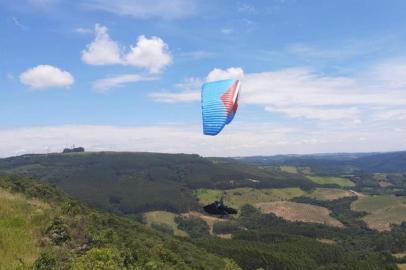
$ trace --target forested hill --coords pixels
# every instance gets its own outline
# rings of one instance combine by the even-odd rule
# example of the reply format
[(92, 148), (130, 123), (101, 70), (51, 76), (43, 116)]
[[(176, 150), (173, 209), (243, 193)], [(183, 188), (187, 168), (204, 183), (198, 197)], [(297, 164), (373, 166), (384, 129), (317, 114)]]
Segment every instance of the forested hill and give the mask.
[(36, 270), (53, 269), (57, 270), (71, 269), (75, 270), (102, 269), (118, 270), (123, 269), (219, 269), (236, 270), (240, 269), (232, 260), (213, 255), (183, 239), (177, 238), (154, 231), (132, 220), (124, 218), (105, 212), (89, 208), (46, 183), (42, 183), (32, 180), (26, 180), (15, 177), (0, 177), (0, 269), (4, 270), (13, 269), (32, 269)]
[(402, 151), (398, 152), (378, 153), (348, 153), (326, 154), (304, 155), (289, 155), (267, 156), (257, 156), (237, 158), (237, 159), (251, 164), (264, 165), (287, 165), (309, 167), (314, 171), (320, 173), (346, 173), (344, 172), (350, 173), (356, 171), (368, 173), (397, 173), (406, 172), (406, 151)]
[(0, 159), (0, 174), (14, 174), (31, 178), (40, 179), (55, 184), (71, 195), (93, 206), (124, 214), (134, 214), (151, 210), (166, 210), (174, 212), (183, 212), (199, 208), (196, 198), (193, 194), (193, 190), (200, 188), (215, 188), (256, 187), (260, 188), (273, 187), (299, 187), (305, 190), (312, 188), (315, 184), (302, 175), (285, 173), (279, 170), (261, 168), (229, 159), (211, 159), (203, 158), (197, 155), (175, 154), (142, 153), (100, 152), (93, 153), (81, 153), (29, 155)]

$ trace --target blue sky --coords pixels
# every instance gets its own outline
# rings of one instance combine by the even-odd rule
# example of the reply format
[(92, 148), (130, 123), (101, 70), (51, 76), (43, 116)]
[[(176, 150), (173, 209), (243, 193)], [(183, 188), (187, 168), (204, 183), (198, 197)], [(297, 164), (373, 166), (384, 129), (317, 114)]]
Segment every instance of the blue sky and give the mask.
[[(71, 144), (82, 145), (91, 150), (179, 152), (221, 156), (240, 155), (405, 150), (406, 144), (406, 2), (398, 0), (317, 1), (281, 0), (254, 1), (152, 0), (90, 0), (78, 1), (56, 0), (0, 0), (0, 156), (7, 156), (25, 153), (57, 151)], [(223, 78), (238, 78), (242, 80), (241, 106), (233, 123), (216, 138), (202, 136), (199, 96), (200, 87), (205, 81)]]

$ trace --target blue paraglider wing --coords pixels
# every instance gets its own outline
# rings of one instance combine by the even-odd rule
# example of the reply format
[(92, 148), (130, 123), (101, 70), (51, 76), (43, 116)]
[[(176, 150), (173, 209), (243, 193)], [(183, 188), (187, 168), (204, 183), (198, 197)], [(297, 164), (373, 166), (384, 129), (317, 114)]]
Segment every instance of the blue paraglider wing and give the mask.
[(203, 85), (202, 90), (202, 107), (203, 129), (203, 133), (206, 135), (216, 135), (221, 132), (225, 125), (230, 123), (234, 119), (238, 104), (238, 95), (240, 84), (239, 80), (223, 80), (221, 81), (210, 82)]

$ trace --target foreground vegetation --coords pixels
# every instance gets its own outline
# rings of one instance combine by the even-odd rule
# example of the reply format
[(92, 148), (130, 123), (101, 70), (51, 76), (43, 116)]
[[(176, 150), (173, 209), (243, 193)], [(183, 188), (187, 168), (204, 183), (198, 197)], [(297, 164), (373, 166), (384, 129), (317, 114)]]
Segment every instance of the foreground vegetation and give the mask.
[(46, 184), (12, 177), (0, 177), (1, 200), (0, 215), (1, 219), (0, 228), (0, 269), (120, 269), (240, 269), (237, 265), (230, 260), (221, 258), (206, 252), (190, 243), (151, 230), (133, 221), (100, 211), (93, 210), (84, 206), (78, 202), (69, 198), (61, 192)]

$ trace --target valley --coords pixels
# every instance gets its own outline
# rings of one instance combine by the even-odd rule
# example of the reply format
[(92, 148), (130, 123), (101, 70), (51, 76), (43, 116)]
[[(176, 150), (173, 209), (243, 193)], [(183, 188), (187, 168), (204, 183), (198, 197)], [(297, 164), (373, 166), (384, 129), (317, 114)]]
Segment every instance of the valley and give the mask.
[[(78, 270), (98, 253), (107, 252), (118, 265), (123, 264), (122, 249), (114, 243), (120, 239), (120, 231), (133, 226), (136, 233), (129, 240), (154, 238), (156, 242), (151, 247), (174, 241), (200, 249), (215, 257), (214, 263), (230, 269), (256, 269), (261, 267), (267, 269), (282, 265), (288, 269), (318, 269), (314, 266), (332, 269), (337, 265), (352, 265), (353, 269), (394, 269), (403, 267), (403, 258), (399, 256), (382, 256), (388, 253), (399, 254), (406, 251), (406, 217), (405, 174), (396, 170), (379, 173), (364, 171), (363, 167), (348, 167), (348, 157), (343, 161), (341, 156), (334, 158), (302, 157), (283, 159), (259, 159), (204, 158), (196, 155), (145, 153), (96, 152), (40, 155), (29, 155), (0, 159), (0, 173), (2, 180), (0, 215), (0, 234), (2, 238), (3, 264), (23, 268), (48, 260), (48, 255), (56, 266), (69, 267), (65, 262), (68, 256)], [(202, 207), (216, 200), (223, 197), (227, 205), (238, 209), (238, 215), (221, 218), (204, 214)], [(116, 219), (115, 232), (108, 232), (111, 225), (99, 223), (85, 218), (83, 211)], [(198, 257), (191, 263), (177, 259), (170, 264), (177, 269), (182, 265), (194, 269), (200, 262)], [(48, 234), (55, 226), (69, 236), (60, 243)], [(107, 226), (95, 235), (92, 228)], [(158, 258), (154, 263), (165, 265), (169, 263)], [(19, 257), (13, 257), (13, 250), (21, 250)], [(137, 260), (134, 265), (141, 265), (149, 262)], [(170, 245), (166, 247), (170, 253), (174, 246)], [(370, 158), (367, 154), (356, 158)], [(55, 253), (61, 246), (63, 253)], [(365, 164), (354, 159), (354, 164)], [(75, 250), (73, 258), (69, 250)]]

